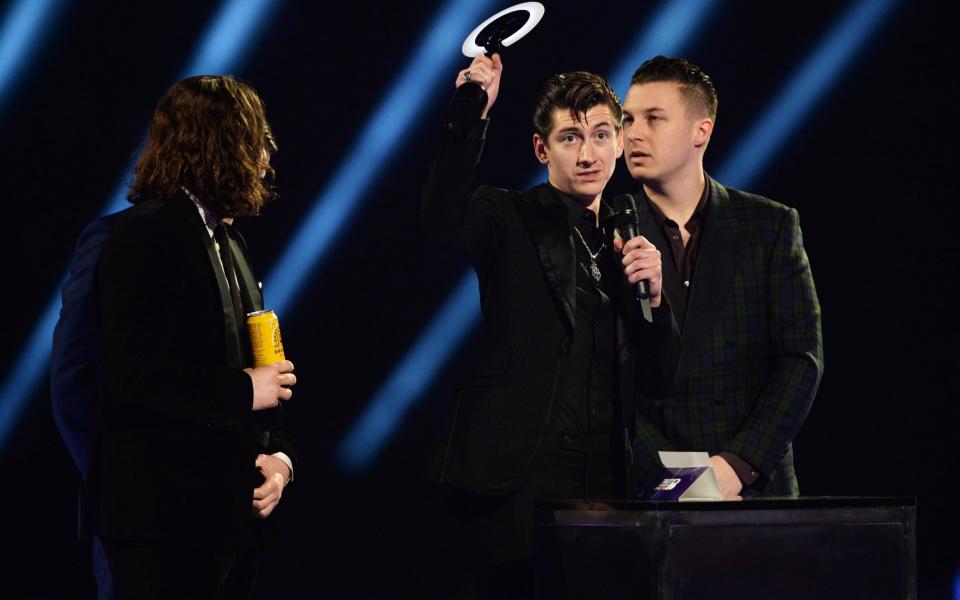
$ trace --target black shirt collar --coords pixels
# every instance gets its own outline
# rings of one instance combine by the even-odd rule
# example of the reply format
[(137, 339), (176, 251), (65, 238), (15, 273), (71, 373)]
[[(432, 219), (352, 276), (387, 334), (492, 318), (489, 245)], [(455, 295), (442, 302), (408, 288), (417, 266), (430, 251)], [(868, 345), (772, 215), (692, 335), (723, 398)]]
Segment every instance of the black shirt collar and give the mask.
[[(706, 216), (709, 205), (710, 191), (711, 189), (710, 180), (706, 179), (703, 192), (697, 206), (687, 223), (694, 222), (696, 227), (706, 221)], [(675, 223), (664, 214), (655, 203), (650, 200), (641, 185), (640, 190), (640, 196), (646, 200), (650, 208), (657, 225), (662, 229), (669, 224), (679, 227), (680, 225)]]
[[(593, 212), (574, 199), (568, 194), (559, 190), (548, 183), (548, 185), (553, 192), (567, 208), (568, 222), (571, 227), (588, 228), (587, 231), (597, 229), (597, 221)], [(601, 198), (599, 210), (599, 222), (602, 223), (606, 219), (613, 214), (611, 207)]]

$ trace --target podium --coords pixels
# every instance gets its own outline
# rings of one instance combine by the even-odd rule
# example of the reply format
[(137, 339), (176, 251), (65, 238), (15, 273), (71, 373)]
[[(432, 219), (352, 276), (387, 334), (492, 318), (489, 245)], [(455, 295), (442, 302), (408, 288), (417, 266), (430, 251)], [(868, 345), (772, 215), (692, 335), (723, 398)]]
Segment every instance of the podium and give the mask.
[(915, 599), (917, 595), (916, 566), (916, 502), (913, 498), (753, 498), (737, 502), (631, 502), (541, 501), (536, 503), (537, 565), (537, 598), (690, 600), (757, 599), (795, 600)]

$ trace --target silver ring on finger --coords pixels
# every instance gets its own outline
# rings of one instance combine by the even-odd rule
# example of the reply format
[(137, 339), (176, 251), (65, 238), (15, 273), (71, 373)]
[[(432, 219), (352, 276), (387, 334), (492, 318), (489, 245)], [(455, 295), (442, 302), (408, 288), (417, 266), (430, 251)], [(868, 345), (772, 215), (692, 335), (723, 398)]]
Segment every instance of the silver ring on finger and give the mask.
[(470, 71), (468, 69), (464, 74), (464, 80), (468, 82), (471, 81), (472, 75)]

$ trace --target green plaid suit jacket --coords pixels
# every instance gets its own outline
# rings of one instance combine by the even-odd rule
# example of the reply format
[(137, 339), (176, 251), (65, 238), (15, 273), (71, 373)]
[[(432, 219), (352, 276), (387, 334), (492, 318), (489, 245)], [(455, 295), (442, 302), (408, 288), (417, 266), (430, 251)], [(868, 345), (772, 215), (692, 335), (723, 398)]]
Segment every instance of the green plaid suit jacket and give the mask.
[[(820, 309), (796, 211), (765, 198), (725, 187), (709, 177), (709, 207), (682, 330), (683, 346), (675, 378), (660, 394), (639, 396), (633, 451), (636, 478), (643, 483), (660, 470), (658, 451), (665, 449), (733, 453), (753, 465), (762, 475), (744, 494), (798, 495), (798, 484), (794, 469), (791, 442), (808, 413), (820, 381), (823, 365)], [(660, 249), (668, 248), (645, 199), (637, 198), (641, 233)], [(665, 261), (664, 288), (672, 304), (685, 297), (678, 275)]]

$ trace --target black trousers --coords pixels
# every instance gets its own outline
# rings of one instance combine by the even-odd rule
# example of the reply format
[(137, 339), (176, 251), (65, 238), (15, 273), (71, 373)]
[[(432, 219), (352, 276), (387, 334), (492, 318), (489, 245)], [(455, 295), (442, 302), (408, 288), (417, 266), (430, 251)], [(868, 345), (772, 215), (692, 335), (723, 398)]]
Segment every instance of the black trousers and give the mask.
[(252, 598), (262, 549), (262, 537), (259, 526), (250, 526), (237, 543), (226, 546), (198, 542), (187, 538), (157, 542), (132, 542), (103, 539), (103, 544), (118, 597), (122, 600), (165, 600), (169, 599), (200, 600), (227, 600)]
[(535, 568), (534, 557), (534, 500), (539, 499), (609, 499), (617, 497), (611, 469), (610, 433), (584, 434), (566, 430), (559, 424), (546, 438), (540, 453), (523, 484), (516, 492), (507, 496), (487, 496), (457, 489), (449, 490), (450, 506), (464, 552), (460, 554), (467, 591), (458, 597), (506, 600), (533, 597)]

